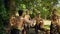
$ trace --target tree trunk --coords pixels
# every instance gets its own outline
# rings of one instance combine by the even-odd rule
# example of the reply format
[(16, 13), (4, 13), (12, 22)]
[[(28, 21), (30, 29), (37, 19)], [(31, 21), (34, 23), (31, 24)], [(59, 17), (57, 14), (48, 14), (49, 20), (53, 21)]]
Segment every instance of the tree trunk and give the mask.
[(16, 8), (15, 4), (15, 0), (10, 0), (10, 4), (9, 11), (10, 15), (15, 15)]
[(6, 28), (5, 30), (8, 31), (5, 33), (10, 33), (10, 30), (9, 32), (10, 29), (7, 29), (8, 28), (6, 27), (10, 28), (11, 24), (10, 26), (10, 17), (13, 15), (15, 15), (16, 8), (15, 4), (15, 0), (4, 0), (5, 6), (7, 13), (9, 16), (9, 21), (8, 19), (9, 23), (8, 21), (9, 26), (8, 24), (5, 28)]
[(9, 14), (9, 16), (14, 15), (15, 15), (16, 8), (15, 4), (15, 0), (5, 0), (5, 7)]

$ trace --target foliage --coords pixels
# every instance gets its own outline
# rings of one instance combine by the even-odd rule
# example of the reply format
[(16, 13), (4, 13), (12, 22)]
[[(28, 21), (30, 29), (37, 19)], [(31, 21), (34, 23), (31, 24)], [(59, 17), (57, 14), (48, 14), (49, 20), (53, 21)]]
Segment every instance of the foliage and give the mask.
[[(25, 9), (29, 9), (29, 10), (32, 10), (32, 12), (36, 14), (35, 11), (38, 12), (38, 11), (41, 12), (42, 15), (42, 18), (47, 18), (48, 17), (48, 15), (50, 16), (54, 5), (55, 6), (58, 3), (58, 0), (16, 0), (17, 8), (23, 9), (23, 7), (21, 6), (22, 3), (24, 5)], [(36, 10), (33, 9), (36, 9)], [(33, 11), (34, 10), (34, 12)], [(36, 11), (37, 10), (37, 11)], [(44, 17), (45, 16), (45, 17)]]
[(5, 19), (6, 21), (9, 17), (7, 11), (5, 10), (4, 1), (5, 0), (0, 0), (0, 34), (5, 34), (3, 33), (4, 31), (3, 32), (4, 28), (3, 30), (4, 26), (3, 24), (5, 23)]
[[(14, 0), (14, 2), (16, 3), (16, 6), (15, 6), (15, 4), (13, 4), (14, 5), (12, 9), (16, 10), (16, 12), (20, 9), (22, 9), (25, 10), (28, 9), (28, 10), (31, 10), (32, 12), (31, 16), (32, 16), (32, 19), (37, 12), (40, 12), (42, 16), (42, 18), (49, 18), (50, 15), (50, 16), (54, 5), (55, 6), (58, 3), (58, 0)], [(5, 23), (5, 20), (9, 20), (9, 18), (10, 17), (9, 15), (11, 11), (12, 14), (14, 14), (15, 12), (13, 12), (8, 9), (11, 9), (11, 6), (8, 5), (8, 4), (5, 3), (10, 3), (6, 0), (7, 2), (5, 2), (5, 0), (0, 0), (0, 34), (3, 34), (4, 31), (3, 31), (3, 27), (4, 27), (3, 23)], [(13, 1), (13, 0), (10, 0), (10, 1)], [(13, 2), (12, 3), (10, 2), (11, 5)], [(13, 8), (16, 7), (16, 9)], [(8, 7), (9, 6), (9, 7)], [(10, 8), (9, 7), (10, 7)], [(49, 15), (49, 16), (48, 15)]]

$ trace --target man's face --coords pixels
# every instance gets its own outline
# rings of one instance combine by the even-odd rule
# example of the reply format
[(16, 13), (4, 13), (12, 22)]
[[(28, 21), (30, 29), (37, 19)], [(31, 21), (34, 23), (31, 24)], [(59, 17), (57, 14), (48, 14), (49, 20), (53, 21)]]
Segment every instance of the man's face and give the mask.
[(29, 11), (27, 11), (26, 14), (29, 14)]
[(56, 10), (55, 12), (54, 10), (53, 14), (57, 14)]
[(38, 14), (37, 17), (41, 17), (41, 14)]

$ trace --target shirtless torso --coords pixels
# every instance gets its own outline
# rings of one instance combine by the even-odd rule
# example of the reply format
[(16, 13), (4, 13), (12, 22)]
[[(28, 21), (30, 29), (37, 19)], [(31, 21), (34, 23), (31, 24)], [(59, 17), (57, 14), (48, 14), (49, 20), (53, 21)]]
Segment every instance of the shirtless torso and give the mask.
[(10, 23), (12, 28), (16, 28), (20, 30), (23, 30), (23, 17), (18, 16), (20, 17), (15, 18), (17, 17), (12, 17), (14, 18), (10, 19)]
[(37, 25), (40, 24), (40, 27), (43, 28), (44, 24), (43, 25), (43, 20), (40, 18), (36, 18), (36, 23)]
[(18, 16), (17, 21), (16, 25), (17, 23), (17, 27), (19, 30), (23, 30), (23, 21), (24, 21), (23, 17), (19, 17)]

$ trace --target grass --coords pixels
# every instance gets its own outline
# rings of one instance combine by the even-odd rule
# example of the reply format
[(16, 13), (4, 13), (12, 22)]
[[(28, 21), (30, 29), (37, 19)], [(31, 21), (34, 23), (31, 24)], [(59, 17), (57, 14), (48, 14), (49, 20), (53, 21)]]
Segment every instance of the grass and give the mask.
[(50, 30), (50, 25), (44, 25), (44, 28), (48, 30)]

